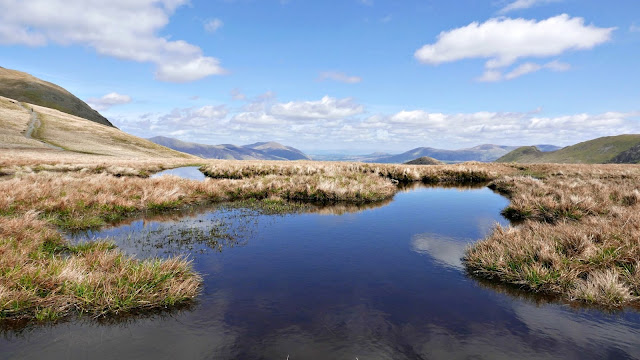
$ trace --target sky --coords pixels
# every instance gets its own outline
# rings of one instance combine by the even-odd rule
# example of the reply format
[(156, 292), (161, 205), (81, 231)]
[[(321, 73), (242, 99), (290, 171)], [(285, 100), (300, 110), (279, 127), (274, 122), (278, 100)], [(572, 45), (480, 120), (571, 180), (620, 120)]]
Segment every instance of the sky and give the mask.
[(207, 144), (247, 144), (260, 141), (277, 141), (311, 153), (339, 153), (400, 152), (422, 146), (455, 149), (489, 143), (505, 145), (551, 144), (564, 146), (598, 137), (640, 131), (640, 0), (207, 0), (0, 0), (0, 66), (23, 71), (61, 86), (87, 102), (124, 131), (143, 137), (165, 136)]

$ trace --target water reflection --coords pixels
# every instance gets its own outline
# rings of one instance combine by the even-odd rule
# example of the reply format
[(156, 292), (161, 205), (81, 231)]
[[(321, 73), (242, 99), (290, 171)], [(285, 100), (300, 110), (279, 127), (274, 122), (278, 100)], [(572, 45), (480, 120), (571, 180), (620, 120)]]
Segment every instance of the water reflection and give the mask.
[(605, 313), (594, 309), (575, 309), (548, 299), (519, 295), (515, 290), (476, 281), (461, 271), (460, 258), (467, 243), (485, 236), (495, 223), (508, 224), (499, 214), (508, 201), (486, 189), (460, 191), (456, 189), (420, 188), (399, 194), (386, 206), (328, 211), (310, 207), (294, 214), (266, 215), (255, 209), (220, 207), (213, 211), (192, 210), (187, 218), (147, 219), (92, 234), (99, 237), (112, 236), (128, 251), (150, 257), (167, 252), (192, 255), (196, 269), (204, 275), (204, 291), (190, 311), (136, 318), (127, 323), (102, 324), (91, 321), (73, 321), (51, 327), (33, 328), (23, 334), (7, 333), (0, 343), (3, 356), (10, 358), (70, 357), (115, 358), (176, 358), (321, 359), (344, 358), (348, 359), (505, 358), (638, 358), (640, 319), (638, 312)]
[(439, 234), (425, 233), (415, 235), (412, 239), (412, 249), (419, 253), (428, 255), (441, 264), (445, 266), (460, 270), (464, 268), (461, 258), (464, 256), (464, 252), (471, 240), (467, 239), (458, 239), (451, 237), (443, 236)]
[(205, 180), (205, 175), (200, 171), (198, 166), (190, 166), (188, 167), (182, 167), (161, 171), (150, 176), (153, 178), (168, 175), (180, 177), (187, 179), (194, 180)]

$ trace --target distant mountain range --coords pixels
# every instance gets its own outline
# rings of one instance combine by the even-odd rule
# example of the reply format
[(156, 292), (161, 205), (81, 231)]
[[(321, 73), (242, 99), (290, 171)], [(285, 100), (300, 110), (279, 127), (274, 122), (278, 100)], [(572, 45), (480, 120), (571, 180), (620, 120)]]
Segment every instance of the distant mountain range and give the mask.
[[(428, 147), (419, 147), (400, 154), (377, 153), (366, 155), (352, 155), (348, 156), (334, 155), (329, 155), (313, 156), (314, 160), (354, 161), (358, 161), (372, 163), (405, 163), (421, 157), (429, 157), (447, 163), (454, 163), (468, 161), (492, 162), (512, 151), (518, 148), (518, 146), (511, 146), (488, 144), (484, 144), (470, 148), (455, 150), (447, 150)], [(542, 151), (552, 151), (560, 148), (553, 145), (534, 145)]]
[(580, 143), (554, 151), (548, 152), (542, 152), (534, 147), (521, 147), (499, 158), (496, 162), (539, 163), (583, 163), (587, 164), (606, 163), (640, 163), (640, 134), (628, 134), (626, 135), (603, 137)]
[(82, 118), (101, 124), (113, 127), (113, 125), (104, 117), (84, 102), (63, 88), (50, 82), (45, 81), (23, 72), (0, 67), (0, 96), (31, 104), (38, 105)]
[(172, 138), (160, 136), (156, 136), (148, 139), (150, 141), (163, 146), (182, 152), (198, 156), (203, 158), (224, 159), (249, 160), (310, 160), (311, 158), (298, 149), (280, 144), (276, 142), (260, 142), (242, 146), (238, 146), (230, 144), (212, 145), (202, 144), (187, 142)]

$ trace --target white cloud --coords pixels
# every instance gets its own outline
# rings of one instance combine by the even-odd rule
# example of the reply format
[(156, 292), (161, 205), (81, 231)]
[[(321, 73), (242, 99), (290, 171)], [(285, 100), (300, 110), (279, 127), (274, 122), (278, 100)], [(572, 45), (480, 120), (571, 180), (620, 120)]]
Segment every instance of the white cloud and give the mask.
[(469, 147), (485, 143), (512, 145), (526, 145), (547, 143), (564, 146), (599, 137), (629, 133), (640, 133), (640, 112), (607, 112), (599, 114), (584, 113), (553, 116), (546, 116), (541, 109), (527, 112), (500, 112), (482, 111), (470, 113), (453, 113), (431, 112), (421, 109), (409, 109), (387, 114), (366, 115), (364, 106), (349, 98), (340, 99), (326, 96), (319, 100), (278, 102), (273, 93), (269, 92), (249, 100), (240, 107), (232, 108), (223, 105), (176, 109), (166, 114), (145, 114), (136, 118), (110, 118), (121, 129), (142, 136), (169, 134), (180, 130), (182, 140), (210, 143), (233, 143), (237, 144), (273, 140), (308, 150), (315, 149), (364, 149), (376, 151), (406, 151), (417, 146), (427, 146), (451, 149)]
[(322, 81), (329, 80), (351, 84), (360, 83), (362, 80), (362, 78), (357, 76), (351, 76), (346, 74), (342, 72), (332, 71), (327, 71), (325, 72), (321, 72), (318, 78), (318, 80)]
[(499, 70), (489, 69), (485, 70), (484, 74), (475, 80), (482, 82), (495, 82), (505, 80), (511, 80), (524, 75), (536, 72), (543, 69), (546, 69), (557, 72), (561, 72), (568, 71), (571, 67), (569, 64), (560, 62), (556, 60), (542, 65), (530, 62), (525, 63), (518, 66), (514, 69), (504, 75)]
[(640, 26), (639, 26), (635, 24), (631, 24), (629, 28), (629, 32), (640, 32)]
[(526, 74), (539, 71), (543, 67), (540, 65), (535, 63), (527, 62), (529, 63), (524, 63), (505, 75), (505, 79), (510, 80)]
[(571, 50), (583, 50), (590, 49), (611, 39), (611, 35), (615, 28), (600, 28), (593, 25), (585, 25), (583, 18), (577, 17), (572, 18), (565, 13), (548, 19), (539, 21), (522, 19), (500, 18), (491, 19), (481, 24), (476, 22), (463, 27), (440, 33), (435, 43), (425, 45), (416, 51), (414, 55), (420, 62), (433, 65), (473, 58), (483, 58), (488, 59), (485, 64), (486, 72), (479, 80), (484, 81), (495, 81), (503, 78), (501, 73), (499, 77), (496, 70), (512, 65), (520, 59), (533, 57), (538, 58), (545, 58), (558, 55)]
[(271, 109), (271, 114), (286, 118), (303, 120), (326, 119), (338, 119), (348, 117), (362, 113), (364, 110), (363, 106), (354, 102), (352, 98), (336, 99), (325, 95), (320, 101), (294, 101), (286, 103), (281, 103), (274, 105)]
[(516, 0), (503, 7), (498, 13), (504, 14), (512, 11), (519, 10), (527, 9), (535, 6), (548, 3), (558, 2), (562, 0)]
[(216, 18), (206, 21), (204, 27), (207, 32), (214, 33), (224, 25), (224, 24), (220, 19)]
[(157, 67), (156, 78), (163, 81), (182, 82), (197, 80), (207, 76), (223, 74), (225, 70), (220, 66), (219, 60), (204, 55), (201, 48), (181, 40), (169, 40), (156, 34), (169, 23), (169, 18), (177, 8), (187, 3), (189, 0), (139, 0), (117, 1), (87, 0), (0, 0), (0, 44), (21, 44), (31, 46), (41, 46), (51, 43), (66, 45), (78, 44), (90, 47), (100, 54), (127, 60), (154, 63)]
[(113, 92), (103, 96), (99, 98), (88, 98), (87, 103), (95, 110), (100, 111), (107, 110), (114, 106), (119, 105), (130, 103), (132, 100), (130, 96), (120, 94)]
[(218, 123), (226, 118), (229, 112), (225, 105), (221, 105), (215, 106), (210, 105), (196, 108), (175, 109), (169, 113), (158, 117), (156, 120), (149, 123), (150, 129), (168, 129), (172, 131), (181, 130), (187, 131), (188, 128), (200, 129), (210, 127), (215, 127)]

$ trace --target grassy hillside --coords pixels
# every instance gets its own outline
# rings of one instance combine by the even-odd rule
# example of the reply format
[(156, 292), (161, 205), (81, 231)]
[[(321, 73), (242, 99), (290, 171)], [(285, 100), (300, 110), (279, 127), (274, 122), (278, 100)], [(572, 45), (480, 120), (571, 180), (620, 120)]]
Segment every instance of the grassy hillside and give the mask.
[(497, 162), (540, 163), (574, 163), (597, 164), (619, 162), (634, 163), (638, 163), (640, 159), (635, 149), (640, 145), (640, 135), (634, 134), (604, 137), (580, 143), (554, 151), (548, 152), (542, 152), (534, 147), (521, 147), (498, 159)]
[[(100, 124), (55, 110), (40, 106), (26, 103), (22, 103), (0, 96), (0, 149), (40, 149), (44, 151), (53, 151), (62, 152), (66, 150), (79, 153), (116, 156), (130, 158), (152, 158), (156, 157), (185, 158), (191, 158), (192, 156), (155, 144), (147, 140), (125, 133), (114, 127)], [(33, 118), (37, 119), (37, 125), (32, 127), (31, 138), (26, 137), (27, 130), (33, 122)]]
[(53, 109), (93, 121), (104, 125), (113, 126), (109, 121), (84, 102), (60, 86), (44, 81), (26, 73), (0, 67), (0, 95), (12, 99)]

